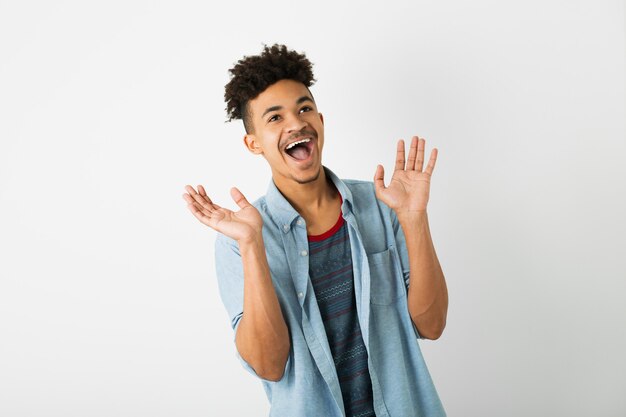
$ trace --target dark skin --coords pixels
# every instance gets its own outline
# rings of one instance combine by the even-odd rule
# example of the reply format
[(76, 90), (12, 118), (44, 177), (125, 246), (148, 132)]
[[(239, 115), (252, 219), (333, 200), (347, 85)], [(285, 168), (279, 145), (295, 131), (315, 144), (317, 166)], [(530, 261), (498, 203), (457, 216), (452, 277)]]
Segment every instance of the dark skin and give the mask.
[[(251, 153), (264, 156), (271, 168), (273, 180), (279, 190), (305, 220), (308, 234), (322, 234), (334, 224), (340, 212), (340, 200), (336, 190), (326, 177), (322, 165), (322, 153), (324, 141), (324, 119), (304, 84), (291, 80), (282, 80), (269, 87), (248, 104), (254, 129), (243, 137), (244, 145)], [(276, 381), (282, 377), (290, 347), (289, 333), (271, 279), (262, 236), (263, 221), (260, 214), (237, 188), (231, 188), (231, 196), (239, 208), (235, 211), (219, 206), (210, 199), (202, 185), (198, 185), (197, 190), (187, 184), (183, 196), (192, 214), (202, 223), (238, 242), (244, 270), (244, 313), (237, 329), (236, 343), (239, 353), (255, 370), (263, 378)], [(376, 196), (394, 210), (405, 234), (410, 266), (410, 284), (408, 296), (409, 313), (419, 332), (424, 338), (437, 339), (445, 326), (448, 300), (445, 280), (432, 244), (426, 210), (429, 197), (430, 181), (437, 157), (437, 149), (432, 150), (427, 166), (423, 169), (425, 141), (414, 136), (406, 159), (404, 140), (397, 141), (396, 164), (389, 186), (384, 185), (384, 168), (378, 164), (374, 177)], [(300, 160), (289, 155), (284, 148), (296, 141), (304, 141), (308, 150), (306, 158)]]

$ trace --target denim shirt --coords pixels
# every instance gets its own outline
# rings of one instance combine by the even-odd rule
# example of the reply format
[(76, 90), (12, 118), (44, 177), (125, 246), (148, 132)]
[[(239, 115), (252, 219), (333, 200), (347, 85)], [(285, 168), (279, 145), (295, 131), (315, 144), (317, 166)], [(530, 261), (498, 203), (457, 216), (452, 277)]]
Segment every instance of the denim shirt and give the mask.
[[(348, 227), (353, 263), (354, 283), (358, 317), (366, 348), (374, 398), (374, 406), (377, 417), (446, 416), (438, 396), (417, 341), (420, 336), (409, 315), (407, 300), (409, 280), (409, 264), (404, 235), (394, 211), (376, 198), (373, 182), (357, 180), (341, 180), (325, 166), (326, 176), (335, 184), (343, 200), (341, 210)], [(290, 336), (291, 347), (282, 378), (276, 382), (260, 378), (251, 366), (235, 351), (244, 368), (261, 380), (271, 405), (269, 417), (345, 417), (341, 391), (325, 330), (309, 275), (308, 241), (305, 221), (283, 196), (271, 179), (266, 195), (252, 203), (259, 211), (263, 219), (263, 237), (272, 280)], [(237, 242), (218, 232), (215, 247), (216, 269), (220, 295), (228, 313), (235, 333), (243, 313), (243, 266)]]

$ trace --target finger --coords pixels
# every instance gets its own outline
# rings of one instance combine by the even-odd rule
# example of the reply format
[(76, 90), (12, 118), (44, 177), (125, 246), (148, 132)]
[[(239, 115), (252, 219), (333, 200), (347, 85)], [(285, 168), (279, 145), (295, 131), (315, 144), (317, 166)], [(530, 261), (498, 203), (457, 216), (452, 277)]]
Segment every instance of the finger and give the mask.
[(201, 207), (194, 201), (194, 202), (188, 204), (187, 206), (194, 216), (200, 221), (204, 224), (209, 225), (210, 221), (210, 212), (209, 212), (205, 210)]
[(424, 140), (423, 138), (418, 140), (417, 149), (417, 158), (415, 166), (415, 170), (419, 172), (423, 170), (424, 157), (425, 145), (425, 138)]
[(418, 137), (414, 135), (411, 141), (408, 159), (407, 158), (407, 163), (406, 170), (414, 170), (415, 168), (415, 162), (417, 154), (418, 146)]
[(207, 195), (206, 191), (202, 185), (198, 185), (198, 194), (204, 197), (206, 200), (210, 205), (210, 210), (213, 210), (221, 208), (221, 207), (216, 204), (212, 202), (211, 198)]
[(377, 167), (374, 177), (374, 181), (375, 189), (376, 193), (380, 193), (379, 192), (384, 190), (385, 189), (384, 180), (384, 168), (380, 163)]
[(436, 163), (438, 152), (437, 148), (433, 148), (431, 152), (430, 158), (427, 166), (425, 172), (429, 173), (428, 174), (432, 175)]
[(187, 185), (185, 188), (188, 192), (191, 198), (196, 202), (206, 209), (210, 211), (215, 210), (213, 203), (210, 198), (206, 194), (203, 188), (202, 191), (204, 195), (197, 193), (193, 187)]
[(198, 195), (204, 197), (204, 198), (208, 203), (213, 204), (213, 203), (209, 196), (207, 195), (206, 191), (202, 185), (198, 185), (197, 187), (198, 191)]
[(242, 193), (236, 187), (232, 187), (230, 191), (231, 195), (231, 196), (240, 208), (245, 208), (251, 205)]
[(182, 196), (184, 200), (188, 203), (192, 203), (194, 201), (192, 197), (187, 193), (183, 193)]
[(191, 195), (187, 193), (183, 193), (182, 196), (185, 201), (190, 204), (195, 204), (196, 202), (196, 201)]
[(187, 206), (192, 213), (198, 212), (205, 216), (209, 216), (216, 211), (216, 208), (210, 207), (209, 208), (205, 207), (201, 204), (188, 195), (183, 195), (183, 196), (187, 202)]
[(188, 197), (193, 199), (192, 195), (196, 193), (195, 189), (189, 185), (186, 185), (185, 187), (185, 191), (188, 193), (184, 193), (183, 196), (185, 199), (185, 196), (190, 196)]
[(405, 149), (404, 140), (400, 139), (397, 144), (396, 162), (395, 166), (395, 170), (404, 170), (405, 164)]
[(198, 193), (203, 196), (204, 196), (210, 201), (211, 201), (206, 192), (203, 186), (202, 185), (198, 185), (197, 187), (198, 189)]

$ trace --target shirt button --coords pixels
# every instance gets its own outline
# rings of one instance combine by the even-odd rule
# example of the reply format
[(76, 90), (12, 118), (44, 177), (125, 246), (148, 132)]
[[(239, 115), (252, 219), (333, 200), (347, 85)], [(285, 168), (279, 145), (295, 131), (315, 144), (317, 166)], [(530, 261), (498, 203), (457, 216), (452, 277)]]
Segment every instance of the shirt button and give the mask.
[(307, 256), (307, 253), (309, 253), (305, 250), (304, 250), (300, 252), (301, 256)]
[(286, 233), (289, 229), (289, 225), (284, 225), (283, 228)]
[(298, 297), (301, 298), (303, 297), (303, 293), (302, 292), (298, 292)]
[(300, 225), (302, 225), (302, 221), (300, 218), (298, 221), (297, 219), (297, 224)]

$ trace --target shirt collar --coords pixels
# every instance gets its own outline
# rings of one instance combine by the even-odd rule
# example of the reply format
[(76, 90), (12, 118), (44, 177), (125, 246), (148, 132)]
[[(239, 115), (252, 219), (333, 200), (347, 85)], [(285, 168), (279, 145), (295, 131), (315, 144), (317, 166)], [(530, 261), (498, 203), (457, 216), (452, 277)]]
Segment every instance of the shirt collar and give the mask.
[[(288, 230), (293, 220), (300, 215), (291, 205), (279, 190), (271, 178), (266, 195), (266, 201), (270, 214), (280, 225)], [(353, 204), (352, 196), (351, 192), (345, 183), (333, 172), (329, 168), (322, 166), (325, 171), (326, 176), (331, 180), (339, 192), (343, 200), (342, 207), (342, 212), (350, 210)]]

